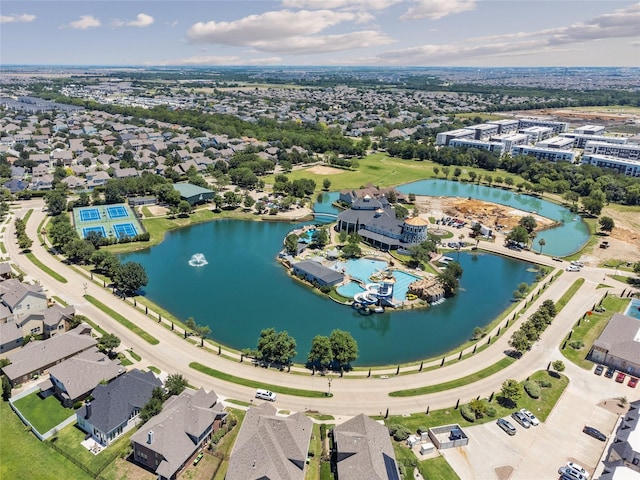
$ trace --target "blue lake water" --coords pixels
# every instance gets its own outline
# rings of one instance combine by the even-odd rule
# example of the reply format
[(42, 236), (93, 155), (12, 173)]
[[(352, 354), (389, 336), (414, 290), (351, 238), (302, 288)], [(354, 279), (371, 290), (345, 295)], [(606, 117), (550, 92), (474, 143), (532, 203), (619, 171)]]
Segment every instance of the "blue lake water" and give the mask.
[[(452, 349), (469, 338), (475, 327), (487, 324), (510, 304), (513, 291), (520, 282), (532, 283), (535, 275), (531, 264), (490, 254), (460, 253), (458, 258), (464, 270), (459, 294), (440, 305), (427, 309), (362, 316), (351, 308), (337, 304), (290, 277), (275, 258), (282, 247), (283, 238), (292, 228), (291, 224), (276, 222), (252, 222), (220, 220), (169, 232), (161, 244), (147, 250), (121, 255), (121, 261), (138, 261), (146, 268), (150, 281), (143, 294), (182, 320), (193, 317), (198, 324), (206, 324), (212, 329), (212, 337), (223, 344), (239, 349), (255, 346), (261, 330), (270, 327), (288, 331), (297, 341), (297, 361), (304, 362), (313, 337), (318, 334), (327, 335), (337, 328), (349, 331), (358, 342), (360, 355), (356, 365), (393, 364), (426, 358)], [(194, 253), (202, 253), (209, 264), (199, 268), (188, 265)]]

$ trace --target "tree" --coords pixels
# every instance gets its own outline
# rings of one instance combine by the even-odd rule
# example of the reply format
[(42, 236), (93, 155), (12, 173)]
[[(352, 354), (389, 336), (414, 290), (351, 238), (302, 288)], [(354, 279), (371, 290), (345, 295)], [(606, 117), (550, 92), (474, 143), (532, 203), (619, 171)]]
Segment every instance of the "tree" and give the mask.
[(324, 180), (323, 178), (323, 190), (327, 191), (329, 190), (331, 185), (331, 181), (329, 179), (325, 178)]
[(502, 400), (505, 405), (509, 408), (513, 408), (517, 405), (517, 401), (521, 398), (522, 394), (522, 389), (520, 385), (516, 380), (512, 379), (508, 379), (502, 384), (501, 393)]
[(477, 419), (482, 418), (486, 414), (487, 408), (487, 404), (486, 400), (482, 399), (474, 399), (469, 403), (469, 407), (474, 414)]
[(472, 183), (474, 182), (477, 176), (477, 173), (474, 171), (470, 171), (469, 170), (468, 175)]
[(182, 216), (187, 217), (192, 212), (193, 208), (193, 207), (189, 201), (185, 200), (181, 200), (178, 205), (177, 207), (179, 215)]
[(11, 385), (6, 375), (2, 375), (2, 398), (4, 401), (8, 401), (11, 397), (12, 389)]
[(525, 227), (519, 226), (515, 226), (507, 236), (506, 240), (527, 245), (529, 241), (529, 236), (527, 231)]
[(91, 261), (94, 265), (95, 269), (100, 272), (105, 274), (111, 278), (113, 277), (117, 268), (120, 264), (119, 259), (112, 253), (108, 251), (102, 250), (97, 250), (91, 257)]
[(105, 333), (98, 341), (98, 346), (100, 350), (107, 352), (110, 357), (114, 349), (118, 347), (121, 343), (120, 338), (113, 334), (109, 333)]
[(528, 234), (531, 234), (537, 227), (537, 223), (534, 217), (532, 216), (526, 216), (521, 218), (518, 224), (520, 226), (525, 228)]
[(335, 329), (331, 333), (329, 338), (334, 361), (336, 362), (341, 369), (356, 360), (358, 356), (358, 347), (357, 343), (350, 333), (339, 329)]
[(143, 266), (136, 262), (126, 262), (118, 267), (115, 272), (115, 277), (113, 280), (116, 288), (126, 296), (132, 296), (142, 287), (146, 286), (148, 282), (147, 274)]
[(606, 195), (600, 190), (596, 190), (591, 191), (588, 197), (585, 197), (581, 199), (582, 204), (585, 211), (591, 215), (596, 216), (600, 214), (605, 203), (606, 199)]
[(349, 243), (343, 247), (341, 251), (342, 255), (347, 258), (350, 258), (359, 257), (362, 253), (361, 249), (359, 245), (355, 243)]
[(552, 367), (555, 371), (560, 372), (564, 371), (566, 367), (565, 366), (563, 362), (564, 361), (558, 360), (552, 362)]
[(312, 339), (311, 348), (307, 356), (308, 363), (314, 366), (317, 366), (323, 369), (330, 365), (333, 360), (333, 353), (330, 339), (326, 336), (318, 335)]
[(329, 241), (329, 234), (325, 228), (319, 228), (315, 230), (312, 236), (312, 241), (315, 246), (320, 249), (327, 245)]
[(21, 250), (28, 250), (32, 246), (33, 242), (26, 234), (23, 234), (18, 237), (18, 245)]
[(543, 248), (546, 244), (546, 242), (544, 238), (540, 238), (538, 241), (538, 243), (540, 247), (540, 249), (539, 253), (542, 254), (542, 250)]
[(524, 353), (530, 349), (531, 343), (523, 330), (519, 329), (513, 333), (511, 338), (509, 341), (509, 345), (520, 355)]
[(204, 343), (204, 339), (208, 337), (211, 333), (211, 329), (209, 326), (205, 325), (196, 325), (195, 331), (198, 336), (200, 337), (201, 341), (201, 342), (200, 346), (203, 347)]
[(599, 218), (598, 222), (600, 229), (604, 232), (610, 232), (615, 228), (615, 224), (614, 220), (610, 217), (606, 216), (603, 216)]
[(167, 391), (167, 395), (171, 396), (174, 395), (179, 395), (185, 390), (188, 385), (187, 379), (181, 374), (170, 374), (167, 378), (165, 382), (164, 386)]
[(51, 216), (55, 216), (59, 215), (66, 210), (67, 206), (67, 202), (66, 198), (62, 192), (58, 190), (52, 190), (45, 195), (45, 202), (47, 206), (48, 211)]
[(258, 353), (258, 357), (264, 361), (269, 362), (274, 362), (283, 365), (288, 365), (293, 357), (298, 353), (295, 350), (296, 346), (296, 342), (294, 338), (288, 335), (287, 331), (278, 332), (273, 328), (269, 328), (261, 331), (257, 347)]
[(95, 251), (94, 245), (88, 241), (79, 239), (75, 239), (62, 247), (62, 251), (72, 263), (79, 264), (88, 263), (91, 259)]
[(297, 251), (297, 246), (299, 238), (295, 233), (292, 233), (286, 236), (284, 244), (287, 253), (291, 254), (295, 254)]
[(164, 398), (164, 392), (162, 388), (157, 387), (152, 391), (152, 396), (146, 404), (142, 408), (139, 416), (142, 423), (146, 423), (150, 419), (161, 412), (163, 404)]

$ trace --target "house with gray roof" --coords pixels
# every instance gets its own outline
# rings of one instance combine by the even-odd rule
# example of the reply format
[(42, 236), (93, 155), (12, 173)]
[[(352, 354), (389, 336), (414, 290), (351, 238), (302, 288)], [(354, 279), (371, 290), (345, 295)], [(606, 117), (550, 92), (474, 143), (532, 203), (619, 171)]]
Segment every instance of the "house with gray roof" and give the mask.
[(3, 354), (19, 347), (22, 346), (24, 337), (21, 327), (14, 322), (8, 322), (6, 323), (0, 323), (0, 354)]
[(179, 192), (181, 199), (187, 200), (192, 205), (205, 202), (214, 198), (215, 192), (212, 190), (201, 187), (188, 183), (177, 183), (172, 186)]
[(42, 374), (55, 365), (79, 353), (92, 348), (96, 346), (97, 342), (91, 335), (91, 328), (84, 323), (72, 330), (43, 341), (34, 341), (29, 343), (21, 349), (8, 354), (7, 359), (12, 363), (2, 368), (2, 372), (6, 375), (13, 387), (14, 387)]
[(0, 302), (7, 307), (11, 313), (7, 318), (0, 318), (0, 321), (16, 321), (32, 312), (44, 311), (47, 307), (47, 300), (46, 295), (40, 285), (31, 285), (21, 282), (17, 279), (8, 279), (0, 282)]
[(92, 390), (101, 382), (108, 382), (126, 372), (119, 360), (111, 360), (103, 353), (94, 348), (81, 352), (49, 368), (50, 380), (55, 393), (66, 407), (71, 407), (76, 402), (87, 397)]
[(244, 419), (232, 452), (227, 473), (225, 478), (231, 480), (259, 480), (263, 479), (276, 480), (303, 480), (305, 476), (305, 469), (313, 423), (304, 413), (298, 413), (284, 417), (276, 415), (277, 409), (272, 405), (266, 402), (248, 410)]
[(375, 421), (363, 414), (361, 414), (342, 424), (334, 427), (333, 432), (334, 448), (337, 476), (341, 480), (400, 480), (400, 474), (387, 427)]
[(155, 388), (162, 387), (162, 382), (151, 372), (144, 372), (136, 368), (116, 378), (108, 384), (98, 384), (91, 393), (92, 400), (81, 407), (76, 413), (77, 425), (103, 446), (107, 446), (121, 435), (134, 427), (142, 408), (150, 399)]
[(187, 389), (180, 396), (174, 396), (165, 402), (161, 413), (147, 421), (131, 438), (131, 444), (133, 448), (133, 460), (156, 474), (159, 480), (174, 480), (183, 468), (220, 427), (228, 414), (218, 402), (218, 397), (213, 391), (207, 392), (202, 388), (196, 392)]
[(616, 312), (612, 317), (607, 325), (593, 345), (588, 358), (595, 362), (603, 364), (633, 375), (640, 375), (640, 322), (636, 319)]
[(629, 404), (630, 408), (621, 421), (615, 434), (614, 439), (605, 455), (603, 462), (604, 468), (600, 479), (609, 480), (614, 480), (617, 478), (638, 478), (640, 475), (640, 401), (634, 401)]
[(339, 284), (344, 278), (344, 273), (332, 269), (312, 260), (305, 260), (293, 264), (293, 274), (306, 280), (311, 283), (317, 282), (320, 286)]

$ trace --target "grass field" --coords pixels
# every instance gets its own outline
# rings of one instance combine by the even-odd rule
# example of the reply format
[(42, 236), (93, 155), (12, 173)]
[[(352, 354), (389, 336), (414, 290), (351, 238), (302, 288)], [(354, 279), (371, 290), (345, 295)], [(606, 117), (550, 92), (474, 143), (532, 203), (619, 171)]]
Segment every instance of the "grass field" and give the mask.
[(58, 399), (54, 396), (50, 396), (45, 399), (39, 398), (37, 391), (14, 402), (15, 406), (22, 414), (36, 429), (42, 435), (75, 413), (73, 409), (63, 407)]
[(31, 252), (27, 252), (25, 255), (32, 263), (45, 273), (49, 275), (56, 280), (62, 283), (67, 283), (67, 279), (62, 276), (45, 265)]
[(84, 298), (98, 308), (126, 327), (152, 345), (156, 345), (160, 342), (154, 337), (130, 321), (120, 314), (90, 295), (84, 295)]
[[(600, 313), (593, 311), (591, 315), (586, 315), (584, 319), (580, 319), (572, 329), (573, 333), (565, 348), (560, 350), (564, 357), (584, 369), (591, 369), (595, 365), (592, 361), (585, 359), (592, 346), (594, 341), (598, 338), (615, 312), (623, 312), (631, 299), (609, 296), (604, 298), (601, 305), (606, 311)], [(578, 349), (569, 346), (573, 342), (582, 342), (583, 346)]]
[(57, 454), (44, 443), (38, 440), (11, 409), (8, 402), (0, 402), (0, 418), (2, 418), (0, 453), (0, 478), (15, 480), (57, 480), (61, 479), (76, 480), (88, 480), (92, 478), (61, 455)]

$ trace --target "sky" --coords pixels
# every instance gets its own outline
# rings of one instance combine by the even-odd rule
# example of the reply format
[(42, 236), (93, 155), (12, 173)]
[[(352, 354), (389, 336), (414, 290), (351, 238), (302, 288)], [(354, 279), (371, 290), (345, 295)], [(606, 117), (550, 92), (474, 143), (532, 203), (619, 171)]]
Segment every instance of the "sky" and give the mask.
[(204, 66), (235, 65), (419, 66), (517, 67), (522, 66), (620, 66), (640, 67), (640, 2), (619, 0), (251, 0), (211, 1), (185, 0), (22, 1), (2, 0), (0, 7), (0, 65)]

